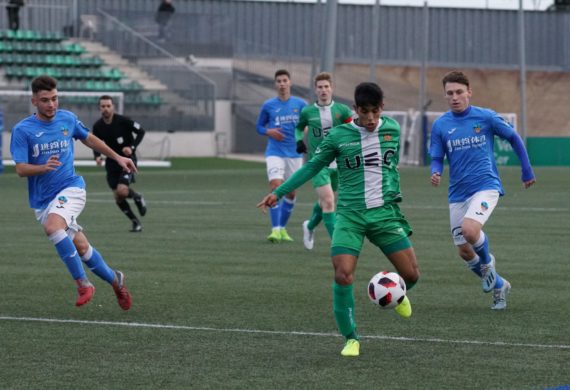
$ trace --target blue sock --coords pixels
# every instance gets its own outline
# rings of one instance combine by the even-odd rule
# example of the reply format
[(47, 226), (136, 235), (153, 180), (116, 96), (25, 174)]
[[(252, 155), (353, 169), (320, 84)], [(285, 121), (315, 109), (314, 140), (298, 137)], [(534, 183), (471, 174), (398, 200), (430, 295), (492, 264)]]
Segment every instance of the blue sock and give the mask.
[(60, 229), (49, 236), (49, 240), (53, 243), (58, 253), (74, 280), (87, 279), (82, 265), (81, 260), (75, 247), (70, 237), (66, 234), (64, 230)]
[[(479, 257), (475, 257), (475, 258), (471, 260), (466, 262), (467, 265), (469, 269), (473, 272), (479, 277), (483, 276), (482, 275), (480, 268), (480, 261)], [(498, 273), (497, 274), (496, 282), (494, 288), (497, 289), (502, 288), (504, 282), (503, 277), (502, 279)]]
[(115, 273), (106, 263), (98, 251), (90, 245), (87, 251), (81, 258), (81, 259), (88, 267), (93, 273), (109, 283), (112, 284), (115, 278)]
[(475, 273), (478, 277), (482, 277), (482, 274), (480, 268), (480, 260), (478, 256), (477, 256), (471, 260), (465, 262), (470, 270)]
[(291, 200), (290, 198), (284, 197), (281, 201), (281, 209), (280, 226), (285, 227), (292, 213), (295, 203), (295, 198)]
[(480, 259), (481, 264), (488, 264), (491, 262), (491, 258), (489, 254), (489, 248), (488, 239), (486, 235), (481, 230), (479, 239), (477, 241), (473, 246), (474, 251), (476, 252)]
[(280, 223), (281, 217), (281, 202), (278, 202), (276, 206), (272, 207), (269, 211), (272, 228), (279, 228), (281, 227)]

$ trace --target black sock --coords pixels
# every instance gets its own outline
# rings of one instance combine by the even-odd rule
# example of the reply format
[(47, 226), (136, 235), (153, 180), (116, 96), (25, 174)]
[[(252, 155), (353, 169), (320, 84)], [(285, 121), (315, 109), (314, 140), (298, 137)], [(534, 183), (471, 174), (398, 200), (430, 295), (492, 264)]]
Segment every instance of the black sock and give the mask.
[(134, 222), (138, 222), (137, 218), (132, 211), (129, 204), (126, 200), (121, 201), (123, 202), (117, 202), (118, 206), (121, 210), (130, 220)]
[(129, 188), (129, 192), (127, 197), (130, 198), (136, 198), (140, 197), (140, 194), (133, 190), (134, 189)]

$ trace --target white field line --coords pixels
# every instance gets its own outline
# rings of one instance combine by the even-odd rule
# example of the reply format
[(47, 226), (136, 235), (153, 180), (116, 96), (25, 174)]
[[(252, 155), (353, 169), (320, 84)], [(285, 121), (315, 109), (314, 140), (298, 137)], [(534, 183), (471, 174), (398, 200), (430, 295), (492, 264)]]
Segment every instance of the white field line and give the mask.
[[(254, 334), (261, 334), (291, 336), (334, 337), (341, 337), (338, 333), (309, 332), (303, 331), (277, 331), (250, 329), (228, 328), (220, 328), (176, 325), (129, 322), (96, 321), (45, 318), (23, 317), (0, 316), (0, 321), (33, 322), (37, 322), (63, 324), (75, 324), (99, 326), (132, 327), (130, 328), (146, 328), (175, 330), (213, 332)], [(421, 342), (443, 344), (476, 345), (487, 346), (529, 348), (550, 349), (570, 349), (570, 345), (560, 344), (543, 344), (483, 341), (475, 340), (461, 340), (434, 338), (401, 337), (380, 335), (365, 335), (360, 338), (371, 339), (411, 342)]]

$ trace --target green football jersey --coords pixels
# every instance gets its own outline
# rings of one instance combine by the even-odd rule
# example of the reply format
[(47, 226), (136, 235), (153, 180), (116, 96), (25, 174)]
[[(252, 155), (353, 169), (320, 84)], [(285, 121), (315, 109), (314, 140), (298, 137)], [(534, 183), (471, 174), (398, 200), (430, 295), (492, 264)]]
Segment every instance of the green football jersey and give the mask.
[(353, 114), (351, 109), (346, 105), (332, 101), (329, 105), (321, 106), (316, 103), (304, 107), (301, 112), (300, 117), (295, 130), (296, 141), (303, 140), (305, 127), (308, 127), (307, 140), (308, 138), (308, 159), (312, 158), (316, 149), (329, 132), (331, 128), (350, 121)]
[(398, 167), (400, 148), (400, 126), (394, 119), (382, 116), (380, 127), (371, 132), (353, 122), (335, 127), (330, 132), (317, 148), (313, 158), (274, 191), (279, 198), (299, 187), (326, 166), (336, 159), (340, 182), (337, 209), (363, 210), (382, 206), (387, 203), (401, 201), (400, 184), (400, 178)]

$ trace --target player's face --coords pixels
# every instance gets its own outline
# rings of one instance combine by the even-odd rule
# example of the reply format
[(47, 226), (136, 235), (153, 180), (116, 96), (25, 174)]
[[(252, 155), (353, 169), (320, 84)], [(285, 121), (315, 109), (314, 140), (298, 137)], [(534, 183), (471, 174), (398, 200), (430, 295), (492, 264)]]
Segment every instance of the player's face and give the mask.
[(315, 93), (317, 97), (319, 105), (326, 105), (331, 103), (333, 90), (331, 83), (327, 80), (320, 80), (316, 82), (315, 89)]
[(291, 83), (290, 78), (286, 75), (280, 75), (275, 78), (275, 87), (280, 97), (287, 97), (290, 95)]
[(358, 118), (357, 119), (359, 126), (366, 128), (366, 130), (371, 132), (375, 130), (378, 126), (383, 109), (383, 104), (379, 106), (365, 106), (361, 107), (355, 105), (354, 108)]
[(111, 118), (114, 112), (114, 108), (112, 100), (105, 99), (101, 99), (99, 103), (99, 107), (101, 114), (103, 118), (107, 119)]
[(36, 108), (36, 115), (39, 119), (47, 121), (53, 119), (57, 111), (58, 107), (58, 101), (57, 88), (49, 91), (42, 90), (32, 95), (32, 103)]
[(463, 84), (457, 83), (446, 83), (444, 88), (445, 92), (445, 98), (451, 111), (458, 113), (465, 111), (468, 107), (470, 103), (470, 99), (472, 95), (472, 92), (470, 88)]

